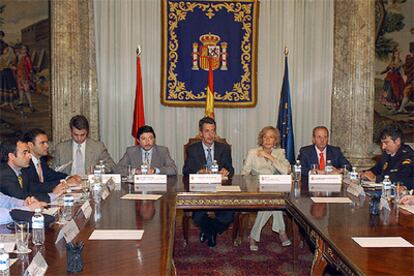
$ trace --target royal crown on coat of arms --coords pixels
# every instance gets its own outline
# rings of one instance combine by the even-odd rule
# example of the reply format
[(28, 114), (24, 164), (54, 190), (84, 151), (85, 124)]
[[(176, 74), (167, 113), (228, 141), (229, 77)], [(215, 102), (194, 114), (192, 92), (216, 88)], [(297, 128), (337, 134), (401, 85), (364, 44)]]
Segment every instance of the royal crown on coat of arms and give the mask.
[[(209, 34), (204, 34), (199, 37), (201, 44), (200, 46), (197, 42), (193, 42), (192, 63), (192, 70), (198, 70), (200, 68), (208, 72), (209, 68), (209, 59), (211, 59), (212, 70), (216, 70), (220, 67), (220, 70), (228, 70), (227, 65), (227, 42), (221, 42), (220, 45), (221, 46), (217, 45), (221, 40), (220, 36), (214, 34), (208, 33)], [(221, 68), (220, 66), (221, 61)]]

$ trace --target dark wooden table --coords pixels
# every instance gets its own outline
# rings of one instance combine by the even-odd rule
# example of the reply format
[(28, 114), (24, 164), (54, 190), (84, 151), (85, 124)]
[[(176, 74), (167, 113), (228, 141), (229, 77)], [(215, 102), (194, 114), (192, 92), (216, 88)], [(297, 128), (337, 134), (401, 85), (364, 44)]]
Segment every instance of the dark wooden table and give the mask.
[[(87, 222), (80, 213), (75, 219), (81, 231), (74, 241), (85, 241), (83, 256), (85, 266), (81, 274), (94, 275), (102, 274), (121, 275), (167, 275), (175, 273), (173, 261), (173, 250), (176, 210), (207, 209), (285, 209), (293, 219), (296, 231), (302, 228), (309, 239), (316, 244), (315, 258), (312, 270), (315, 275), (321, 275), (327, 263), (329, 263), (346, 274), (366, 274), (370, 275), (387, 274), (414, 275), (414, 249), (410, 248), (368, 249), (360, 247), (350, 238), (354, 237), (387, 236), (401, 236), (414, 244), (414, 216), (401, 211), (397, 213), (395, 207), (388, 216), (370, 217), (368, 210), (368, 199), (353, 199), (353, 204), (314, 204), (309, 197), (306, 187), (302, 187), (302, 194), (273, 191), (261, 192), (257, 177), (249, 177), (236, 176), (222, 185), (239, 185), (242, 192), (190, 192), (188, 178), (180, 176), (168, 177), (167, 192), (163, 192), (162, 199), (155, 201), (137, 201), (121, 200), (120, 196), (133, 191), (133, 185), (123, 183), (121, 190), (111, 192), (110, 196), (97, 207)], [(59, 229), (57, 225), (46, 231), (46, 242), (44, 247), (35, 249), (27, 256), (21, 256), (20, 260), (11, 267), (11, 273), (21, 275), (36, 252), (41, 250), (49, 266), (47, 274), (52, 275), (66, 274), (66, 250), (64, 241), (54, 244)], [(89, 241), (88, 238), (94, 229), (145, 229), (142, 241)], [(98, 208), (101, 215), (100, 220), (95, 220)], [(298, 243), (298, 235), (295, 235), (294, 244)]]

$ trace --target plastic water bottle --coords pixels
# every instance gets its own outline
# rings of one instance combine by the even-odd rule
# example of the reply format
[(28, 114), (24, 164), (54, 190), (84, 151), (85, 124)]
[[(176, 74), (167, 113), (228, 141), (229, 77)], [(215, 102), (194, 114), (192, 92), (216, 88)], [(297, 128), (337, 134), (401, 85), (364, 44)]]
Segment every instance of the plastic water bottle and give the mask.
[(382, 197), (386, 198), (388, 201), (390, 198), (391, 190), (391, 186), (392, 184), (390, 179), (388, 175), (385, 175), (382, 184)]
[(99, 183), (95, 183), (93, 186), (93, 198), (95, 203), (99, 203), (101, 201), (102, 191), (102, 187)]
[(63, 212), (63, 216), (66, 221), (70, 221), (72, 218), (73, 209), (74, 203), (74, 199), (73, 195), (66, 194), (65, 196), (64, 194), (64, 201)]
[(296, 162), (294, 166), (293, 167), (293, 171), (294, 175), (293, 176), (295, 181), (300, 181), (301, 177), (301, 167), (300, 160), (296, 160)]
[(331, 160), (327, 160), (325, 168), (325, 173), (327, 174), (331, 174), (333, 172), (333, 168)]
[(32, 241), (34, 245), (43, 245), (45, 240), (44, 218), (44, 217), (41, 212), (41, 208), (35, 208), (35, 213), (32, 218)]
[(103, 160), (99, 160), (99, 167), (101, 171), (101, 175), (106, 173), (106, 167)]
[(217, 161), (215, 160), (213, 160), (213, 162), (211, 166), (211, 173), (214, 174), (218, 174), (219, 172), (219, 166)]
[(3, 243), (0, 243), (0, 276), (6, 276), (10, 275), (9, 270), (9, 254), (5, 251)]
[(352, 167), (352, 171), (349, 174), (349, 179), (352, 181), (358, 181), (358, 173), (356, 169), (356, 167)]

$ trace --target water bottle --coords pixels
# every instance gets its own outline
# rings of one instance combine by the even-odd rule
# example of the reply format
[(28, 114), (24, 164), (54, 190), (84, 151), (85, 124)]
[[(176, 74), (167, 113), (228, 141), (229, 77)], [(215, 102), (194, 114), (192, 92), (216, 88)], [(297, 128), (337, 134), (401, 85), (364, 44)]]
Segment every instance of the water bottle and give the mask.
[(43, 245), (45, 240), (44, 218), (44, 217), (41, 212), (41, 208), (35, 208), (35, 213), (32, 218), (32, 241), (34, 245)]
[(331, 160), (327, 160), (325, 168), (325, 173), (327, 174), (331, 174), (333, 172), (333, 168)]
[(0, 243), (0, 276), (6, 276), (10, 275), (9, 272), (9, 254), (5, 251), (3, 243)]
[(99, 203), (101, 201), (102, 191), (102, 185), (101, 187), (100, 183), (95, 183), (93, 186), (93, 195), (94, 201), (95, 203)]
[(102, 170), (100, 165), (95, 165), (94, 170), (94, 180), (100, 183), (102, 183)]
[(391, 193), (391, 186), (392, 184), (390, 179), (388, 175), (385, 175), (382, 184), (382, 197), (383, 197), (388, 200), (390, 199)]
[(352, 167), (352, 171), (349, 174), (349, 178), (352, 182), (357, 181), (358, 181), (358, 173), (356, 169), (356, 167)]
[(218, 174), (219, 172), (219, 166), (217, 161), (215, 160), (213, 160), (213, 162), (211, 166), (211, 173), (214, 174)]
[(296, 160), (296, 162), (294, 166), (293, 167), (293, 171), (294, 175), (293, 176), (295, 181), (300, 181), (301, 177), (301, 167), (300, 160)]
[(64, 194), (64, 201), (63, 212), (63, 216), (66, 221), (70, 221), (72, 218), (73, 209), (74, 203), (74, 199), (73, 195), (66, 194), (65, 196)]
[(106, 167), (103, 160), (99, 160), (99, 167), (101, 171), (101, 175), (106, 173)]

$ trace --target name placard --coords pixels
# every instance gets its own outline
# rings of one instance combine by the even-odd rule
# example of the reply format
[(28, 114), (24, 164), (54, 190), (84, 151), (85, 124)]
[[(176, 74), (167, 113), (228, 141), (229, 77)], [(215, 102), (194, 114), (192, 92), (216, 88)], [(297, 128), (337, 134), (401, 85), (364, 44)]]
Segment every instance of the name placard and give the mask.
[(103, 174), (102, 177), (102, 181), (103, 183), (107, 183), (111, 178), (114, 183), (121, 183), (121, 175), (119, 174)]
[(165, 175), (156, 174), (153, 174), (149, 175), (135, 175), (134, 178), (134, 183), (139, 184), (166, 184), (167, 182), (167, 176)]
[(334, 174), (336, 175), (309, 175), (309, 183), (320, 184), (341, 184), (342, 182), (342, 175), (338, 174)]
[(92, 211), (91, 204), (90, 206), (89, 200), (86, 200), (82, 206), (81, 205), (81, 210), (85, 218), (85, 219), (89, 219), (91, 215)]
[(341, 184), (317, 184), (309, 183), (309, 191), (312, 192), (340, 192), (341, 190)]
[(39, 276), (44, 275), (48, 268), (48, 265), (46, 261), (40, 252), (37, 252), (35, 256), (30, 264), (27, 268), (26, 273), (25, 271), (24, 275), (36, 276)]
[(79, 229), (77, 225), (73, 219), (72, 219), (64, 225), (62, 229), (60, 230), (57, 238), (55, 244), (56, 244), (63, 238), (65, 239), (66, 243), (68, 243), (72, 241), (76, 236), (79, 232)]
[(289, 185), (290, 187), (292, 180), (291, 175), (260, 175), (259, 178), (259, 183), (262, 184), (272, 184), (285, 185)]
[(109, 192), (108, 188), (105, 187), (102, 192), (101, 196), (102, 200), (105, 200), (110, 194), (110, 190)]
[(219, 174), (190, 174), (189, 178), (190, 184), (195, 183), (203, 184), (207, 184), (216, 183), (216, 184), (221, 183), (222, 179), (221, 175)]
[(291, 187), (290, 185), (282, 184), (260, 184), (259, 189), (259, 191), (264, 192), (289, 192), (291, 191)]
[(134, 187), (135, 192), (148, 192), (152, 191), (157, 192), (166, 192), (167, 190), (167, 184), (135, 184)]
[(354, 196), (358, 197), (360, 195), (365, 195), (365, 193), (362, 187), (363, 186), (361, 186), (354, 184), (350, 184), (347, 189), (347, 192), (353, 195)]
[(189, 190), (192, 192), (216, 192), (216, 186), (218, 185), (204, 184), (190, 184), (189, 186)]

